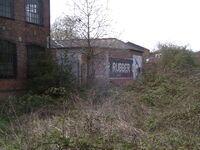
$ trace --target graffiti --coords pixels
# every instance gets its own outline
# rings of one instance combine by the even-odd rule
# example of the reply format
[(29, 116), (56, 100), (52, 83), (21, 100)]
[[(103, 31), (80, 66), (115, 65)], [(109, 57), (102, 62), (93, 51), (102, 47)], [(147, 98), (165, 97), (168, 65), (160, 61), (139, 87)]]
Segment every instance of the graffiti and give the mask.
[(130, 64), (124, 63), (113, 63), (112, 66), (112, 71), (116, 73), (130, 73), (131, 72), (130, 68)]
[(133, 58), (133, 79), (135, 79), (141, 74), (142, 70), (142, 56), (140, 56), (134, 55)]
[(142, 56), (140, 56), (134, 55), (132, 61), (131, 59), (127, 59), (111, 58), (111, 57), (109, 58), (110, 68), (109, 66), (110, 70), (110, 77), (114, 77), (112, 78), (119, 77), (130, 77), (134, 79), (136, 79), (142, 72)]
[(111, 58), (110, 56), (109, 60), (110, 66), (110, 77), (132, 77), (133, 73), (132, 72), (132, 68), (133, 60), (125, 59)]

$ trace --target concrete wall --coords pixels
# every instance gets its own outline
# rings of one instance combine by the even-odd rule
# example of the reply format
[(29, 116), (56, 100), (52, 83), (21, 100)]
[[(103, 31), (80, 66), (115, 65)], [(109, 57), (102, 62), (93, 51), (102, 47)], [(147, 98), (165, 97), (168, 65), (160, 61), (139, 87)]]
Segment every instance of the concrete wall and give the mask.
[[(126, 77), (110, 77), (110, 65), (109, 58), (118, 58), (124, 60), (129, 60), (133, 62), (132, 65), (134, 65), (134, 61), (132, 60), (135, 58), (139, 58), (136, 56), (142, 56), (142, 53), (140, 52), (129, 50), (124, 50), (118, 49), (120, 50), (114, 49), (95, 49), (94, 66), (95, 77), (93, 85), (101, 86), (105, 86), (111, 84), (123, 85), (131, 83), (136, 78), (137, 74), (137, 68), (133, 68), (135, 67), (131, 65), (132, 69), (131, 71), (135, 71), (135, 73), (130, 76)], [(61, 58), (62, 53), (68, 53), (69, 58), (68, 58), (72, 64), (72, 68), (74, 76), (80, 81), (78, 82), (82, 84), (86, 83), (87, 79), (87, 61), (86, 56), (82, 53), (80, 49), (61, 49), (55, 50), (56, 49), (52, 50), (56, 53), (58, 60)]]
[(47, 37), (49, 36), (50, 32), (50, 0), (42, 0), (43, 4), (43, 25), (37, 25), (29, 23), (25, 21), (25, 0), (15, 0), (14, 8), (14, 17), (13, 19), (9, 19), (1, 17), (0, 18), (0, 39), (9, 41), (16, 44), (17, 52), (17, 74), (16, 78), (10, 79), (0, 79), (0, 97), (5, 96), (12, 95), (19, 92), (24, 90), (27, 89), (27, 52), (26, 45), (31, 44), (41, 46), (45, 48), (47, 44)]

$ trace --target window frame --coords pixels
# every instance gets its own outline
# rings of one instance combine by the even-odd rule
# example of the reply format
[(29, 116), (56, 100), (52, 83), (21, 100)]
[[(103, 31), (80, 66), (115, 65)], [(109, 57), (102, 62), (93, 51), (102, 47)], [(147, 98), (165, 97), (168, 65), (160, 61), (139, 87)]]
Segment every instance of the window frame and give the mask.
[[(10, 1), (10, 16), (7, 15), (7, 16), (6, 15), (0, 15), (0, 18), (14, 19), (15, 18), (15, 5), (14, 4), (15, 4), (15, 0), (9, 0)], [(5, 0), (6, 2), (7, 0)], [(4, 14), (5, 12), (3, 12)], [(4, 11), (6, 11), (4, 10)], [(2, 6), (3, 6), (3, 5)], [(5, 6), (4, 6), (5, 7)]]
[[(7, 40), (1, 39), (0, 40), (0, 44), (1, 42), (5, 42), (6, 45), (7, 43), (7, 47), (5, 51), (4, 50), (5, 55), (7, 53), (10, 58), (11, 60), (12, 58), (12, 62), (10, 61), (11, 62), (7, 62), (4, 64), (8, 63), (6, 64), (12, 64), (12, 70), (13, 74), (11, 75), (7, 75), (9, 74), (5, 75), (4, 73), (4, 75), (0, 73), (0, 80), (3, 79), (16, 79), (17, 75), (17, 62), (18, 64), (17, 59), (17, 50), (16, 43), (11, 42)], [(1, 46), (0, 49), (0, 53), (4, 53), (1, 51)], [(0, 64), (2, 63), (0, 60)], [(7, 70), (9, 70), (8, 68)], [(12, 48), (14, 49), (11, 49)], [(5, 52), (6, 51), (8, 52)]]
[[(43, 0), (25, 0), (25, 4), (24, 8), (25, 12), (25, 21), (28, 23), (41, 26), (43, 25), (43, 18), (44, 12), (43, 8), (44, 10), (43, 5)], [(29, 13), (28, 13), (27, 9), (28, 1), (33, 1), (31, 2), (37, 1), (39, 5), (39, 10), (38, 8), (39, 12), (34, 14), (35, 15), (38, 15), (38, 18), (33, 17), (29, 16), (34, 13), (31, 13), (30, 10), (31, 9), (29, 5)], [(35, 20), (35, 21), (31, 21), (31, 19), (35, 19)], [(27, 12), (29, 15), (28, 17)], [(36, 20), (37, 19), (39, 20), (36, 21)], [(31, 3), (30, 4), (31, 6)]]

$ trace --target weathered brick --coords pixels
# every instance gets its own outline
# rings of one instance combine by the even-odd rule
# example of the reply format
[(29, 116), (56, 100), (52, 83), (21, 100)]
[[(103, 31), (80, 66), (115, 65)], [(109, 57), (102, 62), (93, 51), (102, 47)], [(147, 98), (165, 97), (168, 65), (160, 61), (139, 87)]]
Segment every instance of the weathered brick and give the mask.
[(27, 52), (26, 45), (29, 44), (33, 44), (38, 45), (44, 47), (46, 47), (47, 43), (47, 37), (49, 37), (50, 31), (50, 0), (42, 0), (43, 4), (43, 25), (37, 25), (26, 22), (25, 11), (25, 0), (15, 0), (14, 8), (14, 19), (9, 19), (1, 17), (0, 18), (0, 39), (7, 40), (12, 42), (16, 44), (17, 52), (17, 77), (14, 79), (0, 79), (0, 97), (2, 97), (12, 95), (17, 93), (20, 91), (27, 89)]

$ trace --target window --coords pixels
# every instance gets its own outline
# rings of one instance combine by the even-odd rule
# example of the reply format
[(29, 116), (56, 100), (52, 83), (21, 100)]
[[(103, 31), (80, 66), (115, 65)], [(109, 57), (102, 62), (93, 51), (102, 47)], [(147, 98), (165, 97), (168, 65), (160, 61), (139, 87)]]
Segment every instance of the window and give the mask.
[(26, 0), (26, 21), (32, 23), (36, 24), (40, 24), (41, 26), (42, 22), (42, 4), (41, 0)]
[(13, 18), (14, 16), (14, 6), (13, 8), (14, 4), (13, 6), (14, 0), (0, 0), (0, 16), (2, 17)]
[(16, 45), (7, 41), (1, 40), (0, 41), (0, 78), (12, 78), (16, 76), (17, 65), (15, 64), (17, 64), (16, 57), (17, 57), (16, 54)]
[(30, 45), (28, 46), (27, 46), (28, 62), (28, 67), (27, 65), (28, 69), (28, 77), (31, 78), (33, 77), (36, 72), (37, 68), (37, 64), (40, 58), (41, 60), (42, 56), (42, 55), (44, 51), (44, 48), (43, 48), (39, 46), (34, 45)]

